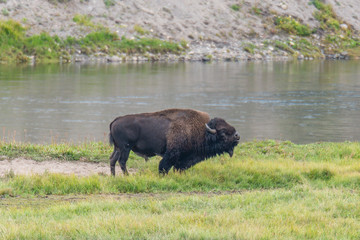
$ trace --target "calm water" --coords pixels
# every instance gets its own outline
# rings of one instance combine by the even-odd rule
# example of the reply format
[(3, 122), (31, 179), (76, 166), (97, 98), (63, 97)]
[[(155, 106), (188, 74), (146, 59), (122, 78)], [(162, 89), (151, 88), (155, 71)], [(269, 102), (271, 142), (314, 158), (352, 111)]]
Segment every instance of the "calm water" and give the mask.
[(109, 124), (116, 116), (134, 113), (154, 111), (167, 108), (193, 108), (209, 112), (211, 116), (223, 117), (239, 131), (243, 140), (268, 139), (290, 140), (297, 143), (306, 143), (320, 141), (360, 141), (360, 61), (308, 61), (304, 62), (266, 62), (220, 63), (207, 64), (197, 63), (97, 65), (75, 65), (10, 66), (0, 66), (0, 139), (45, 143), (65, 141), (106, 140)]

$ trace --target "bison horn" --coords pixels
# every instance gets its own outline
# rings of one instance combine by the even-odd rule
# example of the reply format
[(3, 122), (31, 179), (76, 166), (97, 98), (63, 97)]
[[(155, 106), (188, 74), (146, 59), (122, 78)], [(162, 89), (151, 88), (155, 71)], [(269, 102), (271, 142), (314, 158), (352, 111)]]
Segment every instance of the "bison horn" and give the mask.
[(211, 133), (212, 134), (216, 134), (216, 129), (214, 129), (210, 128), (207, 124), (205, 124), (207, 131)]

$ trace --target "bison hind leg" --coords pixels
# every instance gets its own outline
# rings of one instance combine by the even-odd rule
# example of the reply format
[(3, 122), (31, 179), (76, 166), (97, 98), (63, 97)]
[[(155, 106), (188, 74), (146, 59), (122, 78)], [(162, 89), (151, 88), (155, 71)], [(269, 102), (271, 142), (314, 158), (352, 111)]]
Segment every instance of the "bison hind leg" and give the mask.
[(128, 159), (130, 151), (130, 149), (126, 148), (120, 149), (116, 147), (113, 152), (110, 158), (110, 165), (111, 175), (115, 176), (115, 166), (117, 161), (119, 161), (119, 164), (122, 171), (124, 175), (129, 175), (129, 174), (127, 170), (126, 163)]
[(115, 167), (116, 163), (120, 157), (120, 152), (118, 152), (115, 148), (110, 158), (110, 165), (111, 175), (113, 175), (114, 177), (115, 173)]
[(121, 155), (119, 161), (120, 166), (122, 171), (124, 175), (129, 175), (128, 171), (127, 170), (126, 163), (128, 159), (130, 151), (130, 149), (126, 149), (126, 148), (122, 150), (121, 151)]

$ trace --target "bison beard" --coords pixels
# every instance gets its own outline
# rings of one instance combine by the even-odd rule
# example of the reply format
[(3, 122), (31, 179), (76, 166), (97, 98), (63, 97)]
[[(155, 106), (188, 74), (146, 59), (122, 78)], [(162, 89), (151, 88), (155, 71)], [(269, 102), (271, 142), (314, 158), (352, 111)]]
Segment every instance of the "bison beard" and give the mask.
[(159, 164), (159, 173), (167, 174), (172, 166), (175, 170), (184, 171), (199, 162), (211, 157), (227, 152), (232, 157), (234, 147), (239, 143), (240, 137), (236, 130), (224, 120), (220, 118), (211, 119), (207, 113), (189, 109), (169, 109), (160, 112), (137, 114), (120, 117), (116, 118), (110, 125), (110, 143), (114, 145), (114, 150), (110, 158), (110, 164), (111, 174), (115, 176), (115, 165), (118, 160), (124, 174), (128, 174), (126, 166), (126, 162), (129, 156), (131, 150), (146, 159), (149, 157), (159, 155), (163, 157)]

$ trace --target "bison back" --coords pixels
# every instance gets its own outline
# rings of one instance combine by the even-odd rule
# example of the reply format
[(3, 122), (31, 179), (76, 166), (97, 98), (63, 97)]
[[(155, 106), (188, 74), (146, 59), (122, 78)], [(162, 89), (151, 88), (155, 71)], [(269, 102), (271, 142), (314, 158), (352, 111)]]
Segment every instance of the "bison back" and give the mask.
[(110, 141), (112, 141), (117, 148), (122, 149), (128, 147), (135, 152), (145, 155), (145, 156), (162, 155), (166, 149), (166, 134), (169, 128), (170, 121), (165, 118), (159, 118), (150, 116), (142, 115), (130, 115), (118, 118), (110, 125)]

